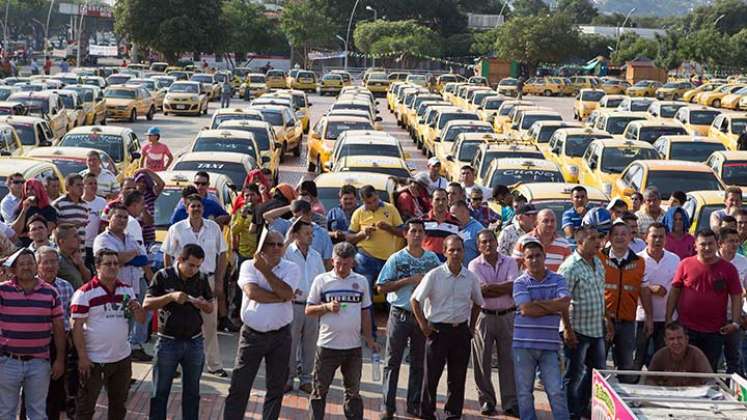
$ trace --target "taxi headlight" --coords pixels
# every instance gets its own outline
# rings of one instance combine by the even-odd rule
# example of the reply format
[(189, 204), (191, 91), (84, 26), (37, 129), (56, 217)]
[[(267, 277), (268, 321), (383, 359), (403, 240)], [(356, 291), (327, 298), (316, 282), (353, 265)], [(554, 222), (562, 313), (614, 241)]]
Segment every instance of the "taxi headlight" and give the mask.
[(190, 100), (193, 101), (198, 101), (199, 99), (199, 97), (195, 95), (194, 95), (190, 97)]
[(612, 191), (612, 186), (610, 183), (604, 182), (602, 185), (602, 192), (607, 195), (610, 195)]

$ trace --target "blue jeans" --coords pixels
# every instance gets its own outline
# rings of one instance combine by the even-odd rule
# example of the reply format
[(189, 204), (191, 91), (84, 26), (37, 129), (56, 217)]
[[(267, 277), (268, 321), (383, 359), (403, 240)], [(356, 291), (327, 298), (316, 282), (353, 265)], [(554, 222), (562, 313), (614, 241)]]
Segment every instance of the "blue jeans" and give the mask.
[(567, 365), (564, 380), (564, 386), (567, 392), (568, 406), (571, 418), (576, 418), (588, 413), (591, 396), (591, 369), (605, 369), (606, 360), (605, 341), (604, 337), (590, 337), (576, 333), (578, 343), (575, 349), (570, 349), (566, 344), (564, 348)]
[(514, 372), (520, 416), (521, 420), (537, 420), (533, 395), (536, 369), (539, 368), (540, 375), (550, 404), (554, 420), (568, 420), (569, 416), (565, 390), (561, 382), (559, 351), (513, 348)]
[(49, 360), (33, 359), (29, 361), (21, 361), (0, 355), (0, 403), (0, 419), (15, 419), (17, 415), (18, 403), (22, 388), (25, 393), (25, 404), (27, 416), (31, 420), (47, 418), (46, 407), (47, 394), (49, 387), (51, 368)]
[[(148, 337), (148, 327), (151, 316), (151, 311), (146, 311), (146, 321), (143, 323), (134, 322), (134, 318), (129, 321), (130, 327), (130, 331), (129, 341), (133, 348), (133, 349), (142, 348), (147, 341)], [(142, 306), (148, 285), (145, 278), (140, 278), (140, 291), (137, 296), (138, 301)]]
[[(374, 291), (373, 287), (378, 277), (379, 273), (383, 268), (386, 261), (375, 258), (359, 250), (355, 257), (355, 266), (354, 271), (359, 274), (363, 275), (368, 280), (371, 299), (373, 302)], [(370, 315), (372, 327), (372, 334), (375, 339), (377, 336), (374, 315), (371, 309)]]
[(396, 410), (396, 397), (398, 385), (399, 374), (405, 349), (409, 346), (410, 360), (410, 368), (408, 377), (407, 398), (407, 409), (412, 412), (416, 412), (420, 408), (423, 377), (425, 345), (425, 339), (412, 313), (392, 306), (390, 312), (387, 327), (387, 338), (384, 373), (383, 378), (383, 406), (382, 410), (394, 414)]
[[(622, 321), (616, 320), (614, 323), (614, 330), (615, 334), (612, 341), (607, 347), (607, 353), (611, 348), (612, 352), (614, 365), (619, 370), (634, 370), (634, 354), (636, 347), (636, 321)], [(628, 375), (619, 377), (620, 382), (625, 383), (634, 383), (638, 380), (638, 376), (632, 376)]]
[(150, 420), (166, 420), (168, 400), (172, 384), (178, 365), (182, 365), (182, 418), (186, 420), (197, 420), (199, 413), (199, 402), (200, 398), (199, 385), (205, 359), (202, 336), (190, 339), (172, 339), (159, 336), (155, 348), (153, 375), (153, 389), (150, 404)]

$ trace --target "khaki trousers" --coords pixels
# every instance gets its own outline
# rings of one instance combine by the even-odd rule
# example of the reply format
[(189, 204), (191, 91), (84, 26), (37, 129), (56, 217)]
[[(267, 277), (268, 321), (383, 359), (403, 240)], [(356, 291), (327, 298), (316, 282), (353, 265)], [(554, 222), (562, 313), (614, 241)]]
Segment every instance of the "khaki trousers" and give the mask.
[(488, 314), (481, 312), (478, 317), (475, 329), (475, 335), (472, 340), (472, 351), (474, 363), (474, 376), (478, 391), (478, 400), (481, 405), (487, 403), (491, 408), (496, 408), (497, 402), (494, 388), (491, 379), (491, 364), (494, 345), (497, 351), (499, 370), (500, 401), (502, 410), (514, 409), (518, 406), (517, 402), (512, 351), (513, 328), (515, 313), (511, 312), (502, 315)]
[[(214, 309), (209, 315), (201, 311), (201, 315), (203, 320), (202, 328), (202, 332), (204, 339), (204, 348), (207, 368), (210, 373), (223, 368), (217, 332), (218, 319), (217, 300), (214, 299), (215, 303)], [(215, 291), (215, 278), (213, 274), (207, 278), (212, 291)]]

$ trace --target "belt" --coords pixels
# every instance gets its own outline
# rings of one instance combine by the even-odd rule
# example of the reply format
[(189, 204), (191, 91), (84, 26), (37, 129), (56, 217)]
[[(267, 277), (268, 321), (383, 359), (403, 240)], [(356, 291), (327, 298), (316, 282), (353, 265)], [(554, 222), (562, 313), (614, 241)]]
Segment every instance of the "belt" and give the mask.
[(498, 310), (482, 309), (481, 307), (481, 312), (484, 314), (502, 316), (516, 311), (516, 307), (512, 307), (504, 310)]
[(265, 335), (281, 332), (286, 329), (289, 328), (290, 324), (288, 324), (282, 327), (275, 330), (266, 331), (264, 332), (256, 330), (252, 328), (245, 324), (244, 325), (248, 330), (254, 334)]
[(6, 357), (20, 361), (30, 361), (34, 359), (34, 357), (29, 355), (23, 355), (6, 352), (2, 352), (0, 355)]
[(159, 332), (157, 335), (164, 338), (174, 340), (190, 340), (202, 337), (202, 332), (199, 333), (191, 337), (176, 337), (163, 334)]
[(467, 322), (465, 320), (464, 322), (454, 323), (431, 323), (434, 327), (439, 328), (458, 328), (463, 326), (467, 326)]
[(295, 301), (292, 303), (299, 305), (305, 305), (308, 303), (304, 301)]
[(411, 314), (413, 313), (409, 310), (402, 308), (394, 306), (391, 306), (392, 311), (397, 311), (402, 312), (407, 314)]

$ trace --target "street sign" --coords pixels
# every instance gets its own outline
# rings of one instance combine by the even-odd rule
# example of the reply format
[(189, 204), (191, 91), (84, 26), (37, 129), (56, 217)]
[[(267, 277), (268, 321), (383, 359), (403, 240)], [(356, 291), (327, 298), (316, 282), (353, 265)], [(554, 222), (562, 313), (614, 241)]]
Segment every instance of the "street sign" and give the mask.
[(111, 6), (103, 4), (81, 4), (59, 3), (59, 13), (69, 15), (74, 15), (78, 16), (83, 15), (89, 17), (95, 17), (112, 19), (113, 15)]

